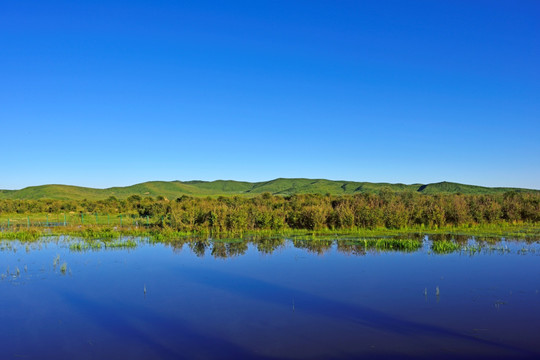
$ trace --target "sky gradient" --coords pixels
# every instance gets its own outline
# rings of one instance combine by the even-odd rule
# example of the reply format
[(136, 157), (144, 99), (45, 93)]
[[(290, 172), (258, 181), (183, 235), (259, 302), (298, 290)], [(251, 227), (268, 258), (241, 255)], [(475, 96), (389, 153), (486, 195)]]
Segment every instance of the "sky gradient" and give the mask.
[(0, 1), (0, 152), (3, 156), (0, 189), (17, 189), (32, 185), (55, 183), (97, 187), (122, 186), (150, 180), (226, 179), (260, 181), (281, 177), (302, 177), (376, 182), (425, 183), (448, 181), (488, 186), (540, 188), (540, 1), (197, 1), (134, 1)]

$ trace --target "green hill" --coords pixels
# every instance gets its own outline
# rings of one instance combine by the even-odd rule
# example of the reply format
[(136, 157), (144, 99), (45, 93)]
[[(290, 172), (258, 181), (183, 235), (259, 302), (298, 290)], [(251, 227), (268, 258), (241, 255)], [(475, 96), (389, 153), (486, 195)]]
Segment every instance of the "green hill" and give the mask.
[(484, 194), (503, 193), (511, 191), (522, 192), (534, 192), (538, 193), (540, 190), (525, 189), (517, 188), (508, 188), (498, 187), (494, 188), (471, 185), (462, 184), (449, 182), (441, 182), (421, 186), (418, 190), (419, 191), (424, 194), (458, 193), (467, 194)]
[(364, 193), (376, 193), (383, 189), (388, 189), (395, 192), (415, 192), (426, 194), (458, 193), (467, 194), (487, 194), (502, 193), (510, 191), (540, 193), (540, 190), (536, 190), (516, 188), (494, 188), (446, 182), (427, 184), (402, 184), (336, 181), (332, 180), (296, 178), (292, 179), (279, 178), (270, 181), (253, 183), (230, 180), (202, 181), (152, 181), (124, 187), (115, 187), (104, 189), (98, 189), (66, 185), (46, 185), (29, 187), (19, 190), (0, 190), (0, 199), (58, 199), (62, 200), (103, 199), (114, 196), (120, 199), (133, 195), (146, 196), (163, 196), (170, 199), (174, 199), (183, 195), (200, 196), (234, 195), (253, 196), (266, 192), (278, 195), (306, 194), (308, 193), (325, 194), (329, 193), (334, 195)]

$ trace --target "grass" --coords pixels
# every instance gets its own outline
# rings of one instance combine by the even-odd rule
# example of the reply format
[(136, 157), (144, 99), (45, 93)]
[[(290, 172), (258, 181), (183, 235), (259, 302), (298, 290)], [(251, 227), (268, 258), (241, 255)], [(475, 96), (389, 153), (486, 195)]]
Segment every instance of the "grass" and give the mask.
[(380, 239), (375, 241), (375, 248), (379, 250), (383, 250), (387, 251), (390, 250), (394, 251), (411, 252), (416, 251), (422, 247), (422, 243), (418, 240), (406, 239)]
[[(84, 213), (82, 217), (80, 213), (69, 212), (57, 213), (52, 214), (43, 213), (21, 214), (16, 213), (4, 214), (0, 214), (0, 225), (7, 229), (8, 221), (11, 228), (18, 228), (41, 227), (49, 225), (49, 227), (57, 227), (66, 225), (69, 226), (85, 226), (89, 225), (116, 226), (132, 226), (136, 224), (142, 225), (146, 224), (146, 219), (132, 214), (114, 214), (110, 215), (106, 214)], [(151, 219), (154, 221), (157, 219)]]
[(473, 236), (479, 239), (499, 238), (503, 237), (509, 239), (540, 239), (540, 224), (484, 224), (472, 226), (452, 227), (445, 227), (434, 229), (426, 229), (422, 227), (414, 227), (402, 229), (388, 229), (384, 228), (372, 229), (361, 229), (337, 230), (325, 229), (317, 231), (288, 229), (273, 231), (268, 230), (213, 233), (207, 229), (197, 232), (186, 232), (174, 231), (168, 228), (138, 226), (128, 225), (124, 227), (115, 227), (107, 225), (84, 224), (86, 225), (47, 228), (39, 227), (22, 228), (0, 231), (0, 239), (30, 242), (46, 236), (59, 236), (64, 235), (88, 239), (117, 239), (123, 236), (149, 237), (153, 242), (159, 242), (188, 237), (211, 237), (217, 239), (224, 239), (254, 237), (264, 238), (285, 237), (301, 240), (328, 239), (352, 237), (357, 238), (396, 238), (419, 237), (426, 235), (433, 237), (469, 237)]
[(137, 247), (137, 242), (131, 238), (127, 240), (108, 240), (104, 241), (94, 240), (90, 240), (71, 242), (69, 245), (69, 249), (72, 251), (79, 251), (79, 252), (91, 250), (110, 249), (126, 249), (133, 248)]
[(0, 199), (23, 199), (96, 200), (105, 199), (111, 196), (123, 199), (133, 195), (156, 197), (160, 195), (170, 199), (174, 199), (183, 195), (198, 196), (240, 195), (247, 196), (252, 196), (266, 192), (279, 195), (305, 194), (310, 193), (339, 195), (361, 193), (375, 193), (384, 188), (389, 189), (394, 192), (417, 192), (427, 194), (456, 193), (469, 194), (490, 194), (517, 191), (538, 192), (538, 190), (511, 188), (492, 188), (448, 182), (444, 182), (428, 184), (413, 184), (409, 185), (401, 184), (337, 181), (321, 179), (289, 178), (291, 179), (280, 178), (269, 181), (252, 183), (229, 180), (220, 180), (208, 182), (202, 181), (152, 181), (124, 187), (115, 187), (104, 189), (98, 189), (66, 185), (45, 185), (29, 187), (19, 190), (0, 190)]
[(87, 241), (83, 242), (79, 242), (71, 243), (68, 248), (72, 251), (81, 251), (94, 250), (98, 250), (103, 248), (103, 246), (102, 242), (98, 241)]
[(43, 229), (29, 229), (21, 231), (8, 231), (0, 232), (0, 239), (9, 240), (32, 241), (36, 240), (44, 236), (44, 232)]
[(433, 241), (431, 245), (431, 248), (434, 253), (439, 254), (443, 254), (452, 253), (461, 249), (462, 247), (460, 244), (454, 241)]
[(60, 260), (60, 256), (58, 253), (57, 255), (54, 259), (53, 262), (53, 266), (57, 266)]
[(353, 247), (357, 250), (368, 251), (368, 250), (385, 251), (390, 251), (413, 252), (419, 250), (423, 245), (420, 239), (385, 238), (384, 238), (365, 238), (361, 239), (352, 239), (338, 240), (338, 247), (345, 251)]
[(105, 242), (105, 248), (133, 248), (137, 247), (137, 242), (133, 240), (129, 240), (125, 241), (117, 241)]

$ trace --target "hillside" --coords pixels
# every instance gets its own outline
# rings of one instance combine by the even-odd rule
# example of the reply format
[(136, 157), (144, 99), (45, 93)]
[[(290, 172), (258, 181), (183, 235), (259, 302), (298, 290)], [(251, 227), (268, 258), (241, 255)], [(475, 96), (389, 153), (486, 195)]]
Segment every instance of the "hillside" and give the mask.
[(103, 199), (113, 196), (122, 199), (131, 195), (150, 196), (155, 197), (160, 195), (170, 199), (174, 199), (183, 195), (196, 196), (240, 195), (247, 196), (253, 196), (266, 192), (278, 195), (304, 194), (308, 193), (325, 194), (329, 193), (334, 195), (364, 193), (375, 193), (383, 189), (388, 189), (395, 192), (403, 192), (407, 191), (425, 194), (459, 193), (466, 194), (487, 194), (502, 193), (510, 191), (540, 193), (540, 190), (536, 190), (516, 188), (494, 188), (446, 182), (427, 184), (401, 184), (337, 181), (321, 179), (307, 179), (301, 178), (291, 179), (279, 178), (274, 180), (263, 182), (245, 182), (229, 180), (205, 181), (152, 181), (124, 187), (115, 187), (103, 189), (99, 189), (66, 185), (51, 185), (33, 186), (18, 190), (0, 190), (0, 199), (58, 199), (62, 200)]

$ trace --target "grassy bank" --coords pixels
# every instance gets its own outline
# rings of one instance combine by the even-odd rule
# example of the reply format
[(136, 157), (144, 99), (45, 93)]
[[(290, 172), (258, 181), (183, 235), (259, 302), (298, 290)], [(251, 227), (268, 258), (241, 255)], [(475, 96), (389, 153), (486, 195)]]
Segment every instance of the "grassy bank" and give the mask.
[(147, 237), (157, 241), (194, 237), (199, 238), (210, 238), (220, 239), (254, 237), (259, 238), (286, 237), (298, 239), (328, 239), (352, 237), (357, 238), (397, 238), (420, 237), (427, 235), (435, 238), (440, 237), (453, 238), (468, 237), (487, 238), (492, 237), (518, 239), (540, 239), (540, 224), (536, 223), (499, 223), (462, 226), (454, 226), (427, 228), (423, 226), (394, 229), (381, 228), (371, 229), (334, 229), (310, 230), (292, 229), (270, 230), (232, 231), (214, 232), (210, 229), (187, 232), (177, 231), (167, 227), (153, 226), (128, 226), (120, 227), (107, 225), (91, 224), (71, 226), (4, 228), (0, 233), (0, 239), (30, 241), (49, 236), (68, 236), (85, 239), (115, 239), (125, 236)]

